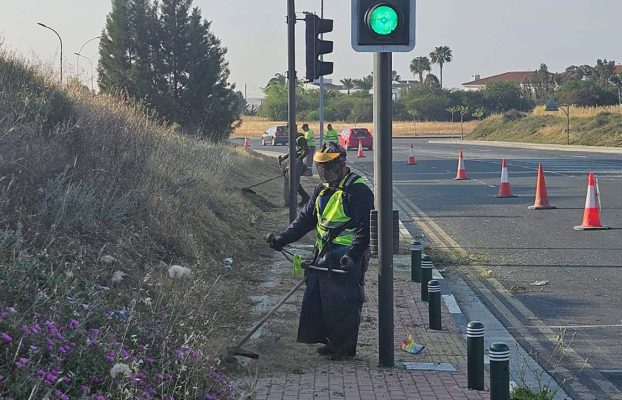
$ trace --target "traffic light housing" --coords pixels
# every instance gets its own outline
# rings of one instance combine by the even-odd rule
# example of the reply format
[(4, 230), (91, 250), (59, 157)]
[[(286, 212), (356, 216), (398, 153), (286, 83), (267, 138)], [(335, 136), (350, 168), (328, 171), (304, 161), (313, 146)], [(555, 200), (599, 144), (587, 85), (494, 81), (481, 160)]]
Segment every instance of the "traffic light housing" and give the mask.
[(333, 49), (333, 42), (319, 39), (319, 35), (333, 31), (333, 20), (323, 19), (314, 14), (306, 14), (305, 18), (306, 28), (306, 79), (313, 82), (321, 76), (333, 73), (333, 62), (328, 62), (320, 61), (319, 57), (324, 54), (332, 53)]
[(413, 50), (415, 45), (415, 28), (416, 0), (352, 0), (352, 46), (355, 51), (362, 52), (407, 52)]

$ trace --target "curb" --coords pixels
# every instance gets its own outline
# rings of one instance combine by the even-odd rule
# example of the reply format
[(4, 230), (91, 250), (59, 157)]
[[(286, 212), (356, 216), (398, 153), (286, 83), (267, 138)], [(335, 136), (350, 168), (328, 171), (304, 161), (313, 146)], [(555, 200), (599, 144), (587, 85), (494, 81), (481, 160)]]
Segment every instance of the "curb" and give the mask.
[(622, 154), (622, 148), (601, 146), (603, 147), (593, 146), (568, 145), (533, 143), (519, 142), (493, 141), (486, 141), (466, 140), (462, 141), (442, 140), (430, 140), (430, 142), (440, 144), (453, 144), (498, 147), (514, 147), (527, 149), (544, 150), (551, 150), (569, 152), (584, 152), (595, 153), (618, 154)]

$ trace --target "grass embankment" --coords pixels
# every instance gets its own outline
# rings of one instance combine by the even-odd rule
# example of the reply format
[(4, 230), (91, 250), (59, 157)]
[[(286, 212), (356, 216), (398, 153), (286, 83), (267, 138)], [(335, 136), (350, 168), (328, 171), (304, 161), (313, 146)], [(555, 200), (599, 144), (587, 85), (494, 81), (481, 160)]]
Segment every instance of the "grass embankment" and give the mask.
[[(393, 136), (400, 136), (431, 135), (460, 135), (461, 131), (460, 123), (442, 122), (430, 121), (432, 122), (393, 121)], [(288, 122), (280, 121), (273, 121), (259, 117), (249, 117), (247, 116), (242, 118), (242, 125), (233, 133), (237, 137), (260, 137), (267, 128), (274, 125), (286, 125)], [(355, 126), (368, 128), (373, 134), (373, 123), (362, 123), (338, 122), (326, 121), (326, 124), (332, 123), (334, 129), (339, 131), (345, 128)], [(463, 126), (465, 135), (472, 132), (479, 123), (479, 121), (465, 122)], [(306, 121), (318, 136), (319, 134), (319, 122), (315, 121)], [(298, 121), (299, 130), (305, 121)]]
[[(567, 120), (565, 113), (561, 110), (556, 113), (547, 113), (540, 107), (530, 114), (518, 113), (513, 112), (489, 117), (470, 134), (468, 139), (540, 143), (567, 144), (567, 136), (566, 132)], [(594, 146), (622, 146), (622, 113), (618, 107), (596, 108), (570, 108), (570, 144)]]
[[(105, 95), (96, 96), (79, 88), (69, 89), (52, 86), (34, 69), (6, 54), (0, 55), (0, 398), (50, 398), (113, 399), (156, 398), (231, 398), (235, 389), (219, 370), (215, 358), (224, 341), (237, 334), (245, 319), (249, 292), (256, 284), (261, 253), (254, 252), (266, 221), (279, 218), (278, 214), (264, 214), (265, 204), (242, 197), (240, 188), (280, 172), (272, 161), (227, 144), (213, 144), (181, 136), (172, 128), (156, 122), (139, 106)], [(233, 272), (227, 272), (223, 258), (234, 257)]]

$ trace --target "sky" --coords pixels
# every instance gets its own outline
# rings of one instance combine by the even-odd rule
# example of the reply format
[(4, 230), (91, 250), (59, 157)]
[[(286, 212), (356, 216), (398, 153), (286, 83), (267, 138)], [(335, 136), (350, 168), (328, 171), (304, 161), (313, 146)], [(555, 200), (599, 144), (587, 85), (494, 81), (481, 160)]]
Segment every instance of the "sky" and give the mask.
[[(416, 56), (427, 56), (436, 46), (447, 45), (453, 50), (454, 60), (444, 67), (444, 83), (446, 87), (457, 88), (477, 73), (483, 77), (509, 71), (534, 70), (545, 62), (551, 71), (558, 72), (573, 64), (595, 64), (598, 57), (622, 63), (619, 17), (622, 13), (622, 0), (419, 0), (417, 4), (417, 45), (411, 53), (394, 53), (393, 66), (403, 79), (414, 79), (409, 70), (410, 61)], [(277, 72), (284, 73), (287, 68), (287, 28), (285, 21), (287, 0), (194, 0), (194, 5), (202, 10), (203, 17), (212, 22), (212, 30), (227, 49), (232, 82), (250, 98), (262, 97), (261, 87)], [(58, 69), (60, 52), (58, 38), (51, 32), (35, 24), (41, 22), (57, 30), (64, 40), (64, 67), (69, 75), (76, 72), (76, 52), (88, 40), (101, 34), (110, 7), (110, 0), (0, 0), (0, 33), (5, 47), (26, 57)], [(357, 53), (352, 50), (350, 39), (350, 0), (324, 0), (324, 16), (334, 20), (334, 31), (324, 37), (334, 42), (334, 52), (326, 56), (325, 61), (334, 61), (334, 74), (326, 77), (336, 83), (343, 78), (359, 78), (370, 73), (373, 67), (371, 53)], [(300, 20), (296, 27), (298, 77), (304, 77), (304, 22)], [(320, 12), (321, 0), (296, 0), (296, 11)], [(82, 53), (96, 62), (98, 49), (96, 40), (86, 45)], [(87, 83), (90, 79), (88, 61), (81, 59), (80, 76)], [(433, 73), (438, 74), (438, 66), (433, 66)]]

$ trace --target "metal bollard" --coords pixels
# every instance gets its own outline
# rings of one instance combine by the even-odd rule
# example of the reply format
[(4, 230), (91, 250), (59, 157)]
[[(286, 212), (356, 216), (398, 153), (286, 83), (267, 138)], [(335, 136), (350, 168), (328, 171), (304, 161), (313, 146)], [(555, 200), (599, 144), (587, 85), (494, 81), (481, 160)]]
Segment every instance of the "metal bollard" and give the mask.
[(432, 275), (433, 261), (431, 257), (427, 255), (422, 257), (421, 266), (421, 300), (427, 302), (428, 300), (428, 282), (432, 279)]
[(473, 321), (468, 323), (467, 328), (467, 359), (468, 389), (477, 390), (484, 390), (484, 325), (478, 321)]
[(421, 242), (417, 241), (413, 241), (411, 249), (411, 282), (421, 282), (421, 260), (423, 247)]
[(441, 287), (439, 281), (435, 280), (430, 280), (428, 284), (429, 325), (430, 329), (435, 330), (442, 330), (441, 311)]
[(490, 367), (490, 400), (510, 400), (510, 384), (509, 363), (510, 355), (509, 346), (504, 343), (493, 343), (490, 347), (489, 351)]

